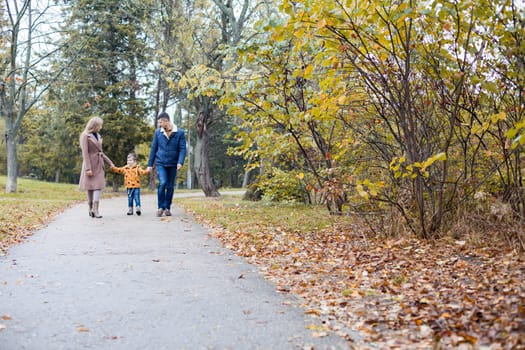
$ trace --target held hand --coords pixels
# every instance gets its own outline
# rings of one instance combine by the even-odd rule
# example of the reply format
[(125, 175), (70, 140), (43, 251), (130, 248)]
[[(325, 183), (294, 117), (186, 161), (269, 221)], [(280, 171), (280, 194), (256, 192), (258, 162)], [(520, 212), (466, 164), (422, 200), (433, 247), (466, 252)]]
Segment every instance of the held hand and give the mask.
[(179, 170), (183, 167), (182, 166), (181, 164), (177, 164), (177, 170)]

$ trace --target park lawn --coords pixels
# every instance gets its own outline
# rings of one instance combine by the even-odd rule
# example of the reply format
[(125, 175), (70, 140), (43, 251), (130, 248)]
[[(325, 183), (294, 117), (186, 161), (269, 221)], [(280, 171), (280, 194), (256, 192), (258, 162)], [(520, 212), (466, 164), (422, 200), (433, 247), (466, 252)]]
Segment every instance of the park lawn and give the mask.
[[(446, 349), (450, 348), (473, 349), (525, 349), (525, 260), (522, 252), (514, 251), (502, 242), (498, 244), (493, 240), (485, 241), (446, 237), (433, 241), (424, 241), (411, 236), (393, 237), (371, 233), (356, 216), (330, 216), (324, 207), (244, 201), (237, 197), (223, 196), (219, 199), (191, 198), (176, 199), (176, 204), (181, 205), (199, 221), (211, 227), (213, 236), (221, 240), (224, 245), (257, 266), (264, 275), (275, 284), (278, 291), (299, 296), (307, 314), (322, 318), (325, 326), (314, 330), (317, 337), (333, 332), (347, 338), (357, 349)], [(352, 341), (348, 329), (360, 332), (362, 339)], [(366, 343), (375, 344), (371, 348)]]
[(32, 179), (20, 178), (18, 180), (16, 193), (5, 193), (6, 176), (0, 176), (0, 255), (6, 253), (8, 247), (21, 241), (35, 230), (50, 221), (52, 217), (66, 208), (71, 205), (77, 203), (85, 198), (85, 194), (77, 189), (79, 185), (50, 183)]

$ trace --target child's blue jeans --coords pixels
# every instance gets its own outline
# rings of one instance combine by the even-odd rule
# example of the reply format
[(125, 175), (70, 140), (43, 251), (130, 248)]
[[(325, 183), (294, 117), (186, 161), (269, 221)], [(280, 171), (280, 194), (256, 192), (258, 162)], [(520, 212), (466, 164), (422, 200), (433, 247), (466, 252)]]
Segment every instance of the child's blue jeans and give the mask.
[(141, 205), (140, 200), (140, 188), (129, 188), (127, 189), (128, 199), (128, 207), (133, 207), (133, 202), (135, 202), (135, 206), (138, 207), (142, 206)]

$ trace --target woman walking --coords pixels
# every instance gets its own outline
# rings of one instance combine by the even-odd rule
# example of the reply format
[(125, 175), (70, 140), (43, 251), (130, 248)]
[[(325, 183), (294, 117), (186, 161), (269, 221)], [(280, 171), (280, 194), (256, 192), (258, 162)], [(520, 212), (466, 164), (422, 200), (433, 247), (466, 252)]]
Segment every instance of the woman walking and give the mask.
[(103, 152), (102, 147), (102, 139), (99, 133), (103, 125), (103, 120), (99, 117), (92, 117), (87, 123), (84, 130), (80, 135), (79, 141), (82, 152), (82, 157), (83, 161), (79, 184), (79, 189), (87, 191), (87, 197), (89, 209), (89, 215), (94, 218), (99, 218), (103, 217), (99, 213), (99, 207), (101, 192), (105, 186), (105, 180), (104, 163), (108, 164), (111, 168), (115, 165)]

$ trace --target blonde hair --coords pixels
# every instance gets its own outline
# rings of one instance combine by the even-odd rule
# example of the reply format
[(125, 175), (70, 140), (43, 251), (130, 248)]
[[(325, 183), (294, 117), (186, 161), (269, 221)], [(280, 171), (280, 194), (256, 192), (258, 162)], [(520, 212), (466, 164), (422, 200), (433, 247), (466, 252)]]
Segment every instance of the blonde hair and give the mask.
[(94, 132), (98, 132), (98, 128), (103, 126), (103, 119), (97, 116), (90, 118), (86, 125), (84, 130), (83, 131), (80, 136), (84, 134), (89, 134)]

